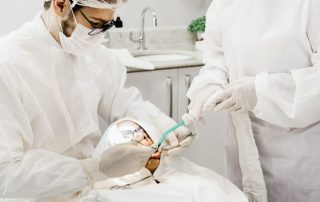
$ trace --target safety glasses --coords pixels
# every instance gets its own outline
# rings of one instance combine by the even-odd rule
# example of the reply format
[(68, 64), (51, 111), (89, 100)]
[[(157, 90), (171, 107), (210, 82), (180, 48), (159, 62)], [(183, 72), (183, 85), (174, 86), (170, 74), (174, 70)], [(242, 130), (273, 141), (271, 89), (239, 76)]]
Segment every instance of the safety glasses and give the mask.
[[(130, 130), (124, 130), (120, 131), (120, 132), (125, 139), (131, 139), (131, 142), (137, 143), (139, 145), (151, 147), (151, 148), (156, 150), (159, 148), (152, 146), (150, 146), (149, 143), (152, 142), (153, 142), (146, 132), (142, 127), (137, 127), (137, 128)], [(143, 134), (143, 139), (141, 140), (136, 140), (136, 137)]]
[(135, 135), (135, 134), (139, 134), (143, 133), (146, 134), (146, 133), (142, 127), (138, 127), (138, 128), (131, 130), (124, 130), (120, 131), (120, 132), (126, 140), (127, 139), (134, 139)]
[(79, 10), (81, 14), (87, 21), (91, 26), (92, 27), (92, 31), (89, 32), (88, 35), (93, 36), (104, 32), (110, 29), (114, 26), (114, 22), (113, 20), (109, 21), (104, 24), (101, 25), (101, 23), (92, 22), (81, 10)]

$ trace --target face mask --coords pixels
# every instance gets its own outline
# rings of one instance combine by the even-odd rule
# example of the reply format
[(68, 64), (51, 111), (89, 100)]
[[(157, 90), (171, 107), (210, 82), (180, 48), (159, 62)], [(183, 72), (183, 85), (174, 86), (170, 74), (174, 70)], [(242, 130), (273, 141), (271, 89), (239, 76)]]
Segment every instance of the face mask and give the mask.
[(74, 18), (77, 24), (75, 29), (70, 37), (64, 36), (66, 35), (62, 32), (59, 33), (61, 46), (64, 51), (69, 54), (71, 54), (77, 56), (82, 56), (88, 54), (102, 43), (104, 38), (104, 33), (97, 34), (92, 36), (88, 35), (88, 34), (91, 30), (79, 23), (78, 24), (74, 15)]

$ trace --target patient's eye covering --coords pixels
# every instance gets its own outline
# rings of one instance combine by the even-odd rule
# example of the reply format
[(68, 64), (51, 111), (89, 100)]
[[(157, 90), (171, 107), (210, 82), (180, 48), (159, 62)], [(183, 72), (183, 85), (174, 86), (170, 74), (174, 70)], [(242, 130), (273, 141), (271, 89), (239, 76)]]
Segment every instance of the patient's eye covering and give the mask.
[(146, 135), (146, 133), (142, 127), (138, 127), (138, 128), (131, 130), (124, 130), (119, 132), (123, 135), (123, 137), (126, 139), (134, 139), (135, 135), (138, 134), (145, 133)]
[(152, 142), (151, 138), (150, 138), (145, 130), (141, 127), (137, 127), (136, 129), (128, 130), (123, 130), (119, 132), (123, 135), (123, 137), (126, 139), (136, 143), (139, 145), (144, 146), (148, 146), (154, 149), (157, 149), (157, 147), (155, 147), (151, 146), (150, 141), (152, 144)]
[(116, 126), (117, 127), (118, 135), (118, 139), (122, 139), (121, 143), (122, 142), (128, 142), (130, 141), (135, 144), (133, 145), (140, 146), (146, 146), (150, 147), (154, 149), (158, 149), (155, 147), (153, 147), (154, 142), (153, 141), (151, 137), (149, 135), (146, 129), (141, 125), (140, 124), (133, 121), (127, 120), (123, 120), (119, 122), (118, 122)]

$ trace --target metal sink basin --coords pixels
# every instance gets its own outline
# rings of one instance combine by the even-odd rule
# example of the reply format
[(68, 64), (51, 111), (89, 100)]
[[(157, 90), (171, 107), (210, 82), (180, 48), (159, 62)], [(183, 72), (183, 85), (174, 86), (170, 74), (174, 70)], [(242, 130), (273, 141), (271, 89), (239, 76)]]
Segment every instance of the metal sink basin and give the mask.
[(152, 55), (136, 56), (136, 58), (144, 60), (151, 62), (164, 62), (184, 60), (192, 58), (192, 56), (183, 55), (177, 54), (162, 54), (158, 55)]
[(158, 63), (165, 62), (182, 61), (192, 59), (196, 57), (193, 51), (183, 51), (167, 50), (163, 50), (153, 51), (147, 50), (145, 51), (137, 52), (133, 53), (134, 57), (135, 57), (138, 59), (144, 60), (150, 62), (154, 62)]

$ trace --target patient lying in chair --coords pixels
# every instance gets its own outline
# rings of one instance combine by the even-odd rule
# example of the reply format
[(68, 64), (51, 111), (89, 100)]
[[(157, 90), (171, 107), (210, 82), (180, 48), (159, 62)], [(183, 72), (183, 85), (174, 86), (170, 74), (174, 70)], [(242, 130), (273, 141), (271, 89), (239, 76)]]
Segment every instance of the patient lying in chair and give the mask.
[[(133, 202), (156, 201), (164, 201), (187, 202), (191, 201), (200, 202), (246, 202), (247, 200), (244, 194), (230, 182), (226, 179), (212, 171), (208, 169), (201, 167), (186, 159), (178, 156), (166, 156), (164, 149), (162, 153), (158, 152), (152, 155), (143, 169), (135, 173), (118, 178), (114, 178), (99, 182), (95, 184), (92, 191), (80, 201), (129, 201)], [(158, 142), (160, 134), (153, 126), (143, 122), (128, 118), (117, 121), (110, 126), (97, 146), (94, 155), (98, 155), (107, 149), (117, 144), (124, 143), (132, 140), (136, 135), (143, 136), (142, 140), (137, 142), (137, 146), (143, 145), (148, 146), (153, 146)]]
[[(151, 146), (155, 144), (143, 127), (135, 122), (131, 120), (123, 120), (118, 123), (117, 126), (120, 132), (123, 136), (127, 135), (131, 135), (133, 137), (129, 137), (132, 138), (136, 135), (139, 135), (143, 137), (143, 139), (141, 141), (137, 142), (137, 146), (143, 145), (146, 146)], [(158, 150), (157, 152), (153, 154), (147, 163), (145, 167), (146, 168), (152, 173), (157, 169), (160, 163), (160, 160), (161, 154)], [(145, 127), (147, 127), (146, 124)]]

